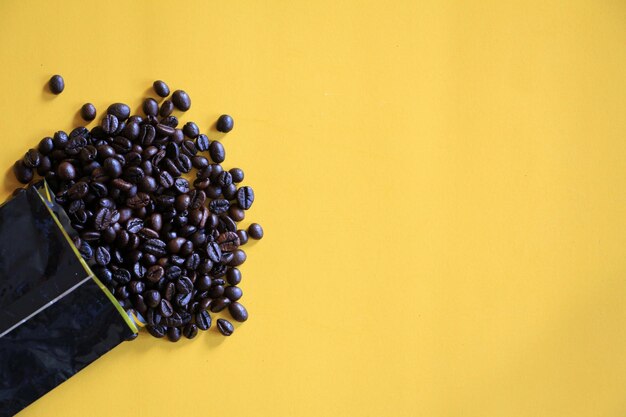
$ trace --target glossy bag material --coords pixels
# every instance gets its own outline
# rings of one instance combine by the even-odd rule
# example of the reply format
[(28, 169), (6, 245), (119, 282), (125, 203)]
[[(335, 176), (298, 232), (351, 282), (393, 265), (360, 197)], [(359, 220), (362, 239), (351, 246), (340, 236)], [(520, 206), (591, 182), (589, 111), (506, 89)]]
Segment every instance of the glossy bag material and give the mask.
[(0, 208), (0, 417), (13, 415), (137, 332), (135, 325), (107, 289), (98, 281), (71, 242), (70, 236), (73, 232), (62, 209), (52, 202), (44, 183), (20, 192)]

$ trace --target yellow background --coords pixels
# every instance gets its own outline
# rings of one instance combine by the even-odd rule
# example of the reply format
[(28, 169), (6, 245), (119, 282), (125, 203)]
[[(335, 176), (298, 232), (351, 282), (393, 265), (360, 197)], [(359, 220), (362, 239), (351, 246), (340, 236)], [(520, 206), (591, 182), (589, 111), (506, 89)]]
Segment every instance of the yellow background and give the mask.
[[(228, 340), (212, 330), (192, 341), (170, 344), (145, 336), (119, 347), (21, 413), (20, 417), (51, 416), (481, 416), (625, 416), (626, 408), (626, 4), (623, 0), (553, 1), (204, 1), (145, 1), (3, 1), (0, 6), (0, 160), (3, 172), (40, 138), (59, 129), (71, 129), (81, 103), (92, 101), (101, 113), (111, 101), (124, 101), (137, 108), (155, 78), (166, 80), (172, 88), (187, 89), (193, 106), (180, 120), (193, 120), (206, 129), (224, 111), (235, 116), (235, 130), (222, 139), (227, 149), (227, 166), (242, 166), (258, 197), (248, 217), (265, 225), (266, 239), (249, 246), (242, 287), (251, 318)], [(65, 76), (67, 90), (56, 98), (43, 91), (43, 85), (54, 72)], [(2, 198), (15, 183), (6, 178)]]

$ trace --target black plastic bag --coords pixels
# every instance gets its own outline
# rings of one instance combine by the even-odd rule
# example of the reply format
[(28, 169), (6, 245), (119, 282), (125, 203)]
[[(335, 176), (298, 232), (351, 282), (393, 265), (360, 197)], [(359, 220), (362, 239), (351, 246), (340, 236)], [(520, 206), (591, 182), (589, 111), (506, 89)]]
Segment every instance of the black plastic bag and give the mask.
[(45, 183), (21, 192), (0, 207), (0, 417), (13, 415), (137, 332), (135, 325), (113, 296), (93, 274), (71, 241), (72, 230), (62, 209), (52, 202)]

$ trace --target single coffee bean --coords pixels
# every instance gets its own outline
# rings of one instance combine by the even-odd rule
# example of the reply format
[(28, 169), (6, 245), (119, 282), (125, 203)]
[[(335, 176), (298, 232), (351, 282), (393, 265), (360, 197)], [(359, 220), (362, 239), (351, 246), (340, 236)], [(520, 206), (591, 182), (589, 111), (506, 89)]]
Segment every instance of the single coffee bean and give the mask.
[(148, 309), (147, 305), (145, 303), (143, 296), (140, 294), (135, 294), (132, 298), (133, 307), (142, 315), (145, 315)]
[(123, 165), (118, 159), (113, 157), (109, 157), (103, 162), (103, 167), (107, 175), (111, 178), (117, 178), (121, 176), (123, 171)]
[(232, 301), (236, 301), (240, 299), (243, 295), (242, 291), (239, 287), (235, 286), (230, 286), (225, 288), (224, 292), (224, 296), (225, 296)]
[(208, 294), (211, 298), (216, 299), (223, 296), (224, 292), (225, 289), (223, 285), (218, 284), (218, 280), (216, 278), (213, 283), (213, 286), (208, 290)]
[(232, 117), (226, 114), (224, 114), (219, 117), (216, 124), (216, 129), (221, 132), (227, 133), (231, 131), (232, 130), (234, 126), (234, 122)]
[(46, 155), (50, 154), (53, 150), (55, 145), (54, 144), (53, 139), (49, 137), (44, 137), (39, 143), (38, 148), (37, 148), (42, 155)]
[(175, 162), (177, 163), (177, 167), (179, 168), (181, 172), (185, 173), (189, 173), (193, 167), (193, 163), (190, 158), (186, 155), (185, 154), (181, 154)]
[(224, 162), (225, 158), (225, 150), (223, 146), (220, 142), (216, 141), (214, 141), (210, 143), (209, 148), (209, 154), (211, 158), (211, 160), (215, 163), (220, 163)]
[(233, 232), (226, 232), (221, 234), (217, 237), (216, 241), (220, 248), (224, 252), (228, 252), (236, 250), (240, 244), (239, 238), (237, 234)]
[(62, 162), (59, 166), (57, 170), (57, 174), (60, 179), (65, 180), (71, 180), (75, 178), (76, 176), (76, 170), (73, 164), (69, 162)]
[(171, 265), (173, 266), (168, 266), (166, 270), (165, 275), (168, 280), (172, 281), (176, 280), (181, 277), (182, 273), (182, 269), (179, 266), (175, 265)]
[(64, 84), (64, 79), (59, 75), (55, 75), (50, 78), (48, 85), (51, 92), (56, 95), (60, 94), (64, 89), (65, 85)]
[[(155, 127), (149, 124), (145, 124), (140, 127), (139, 134), (139, 140), (142, 146), (149, 147), (154, 141), (156, 137), (156, 132)], [(158, 161), (153, 161), (154, 164), (158, 165)]]
[(101, 126), (103, 130), (106, 134), (110, 135), (114, 134), (117, 130), (119, 126), (119, 121), (115, 115), (111, 114), (108, 114), (103, 118)]
[(223, 197), (229, 200), (234, 200), (236, 196), (237, 188), (237, 186), (233, 183), (232, 183), (222, 189), (222, 191)]
[(230, 336), (234, 332), (234, 328), (233, 326), (228, 320), (219, 318), (217, 321), (217, 327), (220, 333), (225, 336)]
[(109, 264), (111, 260), (111, 256), (107, 248), (101, 246), (96, 249), (95, 254), (95, 260), (98, 265), (105, 266)]
[(130, 107), (123, 103), (114, 103), (109, 106), (107, 110), (107, 114), (114, 115), (120, 122), (125, 120), (129, 118), (130, 114)]
[(220, 262), (222, 254), (221, 250), (219, 246), (216, 242), (209, 242), (206, 249), (207, 255), (210, 260), (215, 263)]
[(146, 279), (150, 282), (155, 283), (159, 282), (161, 278), (163, 278), (165, 272), (163, 267), (159, 265), (152, 265), (148, 270), (146, 274)]
[(55, 148), (60, 150), (64, 149), (67, 145), (69, 141), (69, 138), (65, 131), (56, 131), (54, 135), (53, 141), (54, 145)]
[(153, 88), (156, 94), (161, 97), (166, 97), (170, 94), (170, 90), (166, 83), (160, 80), (154, 81)]
[(230, 174), (231, 174), (232, 180), (235, 183), (239, 183), (243, 181), (244, 177), (244, 172), (242, 169), (238, 168), (233, 168), (229, 170)]
[(191, 121), (186, 123), (183, 127), (183, 131), (184, 135), (191, 139), (194, 139), (198, 137), (199, 133), (199, 129), (197, 125), (193, 122), (192, 123)]
[(245, 211), (240, 208), (236, 206), (231, 206), (228, 211), (230, 217), (236, 222), (240, 222), (244, 220), (245, 218)]
[[(147, 312), (146, 317), (147, 324), (152, 325), (156, 325), (160, 324), (162, 320), (162, 316), (158, 313), (156, 309), (150, 308), (149, 308)], [(146, 296), (144, 294), (144, 300), (146, 300)]]
[(195, 321), (196, 325), (199, 330), (207, 330), (211, 327), (212, 321), (212, 319), (209, 313), (205, 310), (203, 310), (195, 315)]
[(24, 164), (23, 159), (15, 162), (13, 169), (14, 174), (19, 182), (23, 184), (28, 184), (34, 178), (34, 173), (32, 169), (28, 167)]
[(246, 260), (247, 257), (244, 251), (240, 249), (238, 249), (233, 252), (232, 251), (233, 257), (233, 258), (229, 263), (228, 261), (228, 265), (233, 266), (239, 266), (243, 264)]
[(229, 312), (230, 314), (233, 319), (239, 322), (245, 322), (248, 318), (248, 313), (245, 307), (241, 304), (237, 302), (233, 302), (228, 306)]
[(189, 181), (184, 178), (177, 178), (174, 183), (174, 187), (178, 192), (182, 194), (190, 192), (189, 191)]
[(229, 268), (226, 274), (226, 279), (228, 283), (232, 286), (236, 286), (237, 285), (241, 282), (242, 276), (240, 270), (237, 268)]
[(129, 292), (132, 294), (140, 294), (144, 292), (145, 288), (145, 284), (141, 281), (132, 281), (128, 284)]
[(148, 116), (157, 116), (159, 108), (157, 101), (151, 98), (146, 98), (144, 101), (142, 106), (144, 114)]
[(80, 112), (82, 119), (89, 122), (90, 121), (94, 120), (96, 116), (96, 110), (95, 106), (91, 103), (85, 103), (81, 108)]
[(203, 134), (199, 134), (197, 137), (196, 142), (196, 146), (197, 150), (203, 152), (209, 150), (210, 142), (207, 136)]
[(174, 104), (171, 100), (167, 99), (167, 100), (163, 101), (160, 108), (159, 113), (160, 117), (165, 117), (170, 116), (174, 108)]
[(131, 281), (131, 275), (129, 271), (123, 268), (119, 268), (113, 272), (113, 280), (120, 284), (124, 285)]
[(222, 199), (213, 199), (209, 204), (209, 209), (212, 213), (216, 214), (220, 214), (225, 213), (228, 209), (230, 204), (228, 200)]
[(94, 219), (94, 226), (96, 230), (100, 231), (104, 230), (110, 226), (113, 220), (113, 215), (114, 215), (113, 211), (106, 207), (101, 207), (96, 211)]
[(188, 111), (191, 105), (191, 101), (190, 98), (186, 92), (182, 90), (176, 90), (172, 95), (172, 101), (175, 107), (182, 111)]
[(229, 306), (231, 302), (231, 300), (225, 297), (220, 297), (218, 298), (213, 300), (210, 306), (210, 311), (215, 313), (219, 312), (223, 310)]
[(167, 331), (167, 335), (168, 339), (172, 342), (176, 342), (180, 340), (181, 336), (181, 330), (177, 327), (168, 327)]
[(196, 336), (198, 332), (198, 328), (196, 324), (190, 323), (189, 323), (183, 327), (183, 335), (188, 339), (192, 339)]
[(25, 155), (23, 159), (24, 164), (29, 168), (37, 168), (39, 165), (41, 161), (42, 156), (38, 150), (34, 149), (30, 149)]
[(250, 209), (254, 201), (254, 193), (253, 188), (246, 186), (240, 188), (237, 192), (237, 201), (240, 208), (246, 210)]
[(158, 257), (163, 257), (166, 253), (166, 243), (159, 239), (148, 239), (143, 245), (143, 250), (148, 253)]
[(248, 234), (252, 239), (259, 240), (263, 238), (264, 234), (263, 228), (262, 228), (260, 224), (256, 223), (252, 223), (248, 228)]
[(171, 316), (174, 313), (173, 308), (170, 302), (166, 299), (161, 299), (161, 302), (159, 303), (158, 310), (159, 314), (166, 318)]
[(157, 338), (163, 338), (165, 335), (165, 331), (166, 333), (165, 327), (161, 325), (157, 325), (151, 326), (153, 325), (147, 325), (146, 328), (151, 335)]
[(174, 135), (175, 131), (175, 129), (165, 124), (157, 124), (155, 128), (157, 133), (162, 136), (170, 137), (170, 136)]

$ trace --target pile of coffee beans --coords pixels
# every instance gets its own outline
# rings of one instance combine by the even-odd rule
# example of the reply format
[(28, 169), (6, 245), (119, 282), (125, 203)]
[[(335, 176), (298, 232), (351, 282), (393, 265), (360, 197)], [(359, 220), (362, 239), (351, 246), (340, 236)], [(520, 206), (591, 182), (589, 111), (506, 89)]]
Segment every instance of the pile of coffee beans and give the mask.
[[(73, 242), (84, 258), (88, 260), (94, 272), (126, 309), (132, 310), (145, 320), (148, 333), (177, 342), (183, 336), (192, 339), (201, 330), (208, 330), (212, 324), (211, 314), (227, 310), (234, 321), (245, 322), (249, 314), (240, 301), (243, 292), (238, 285), (242, 276), (238, 267), (246, 261), (246, 253), (240, 248), (250, 239), (262, 239), (264, 230), (255, 222), (246, 230), (239, 229), (237, 223), (243, 221), (255, 198), (253, 188), (243, 185), (244, 173), (240, 168), (224, 169), (225, 149), (220, 142), (208, 138), (194, 122), (188, 122), (181, 127), (173, 108), (186, 112), (191, 106), (191, 99), (185, 91), (177, 90), (159, 104), (154, 98), (146, 98), (142, 107), (144, 115), (132, 115), (128, 105), (116, 102), (108, 107), (99, 126), (93, 128), (77, 127), (68, 134), (62, 131), (42, 139), (37, 148), (30, 149), (14, 166), (14, 172), (19, 182), (28, 183), (37, 175), (46, 179), (54, 193), (56, 201), (65, 209), (78, 236)], [(227, 319), (218, 319), (216, 327), (221, 334), (229, 337), (235, 329)], [(167, 84), (159, 80), (153, 86), (156, 95), (164, 99), (171, 93)], [(85, 120), (94, 120), (96, 108), (88, 102), (79, 112)], [(234, 125), (231, 117), (223, 114), (217, 123), (221, 131), (230, 131)]]

